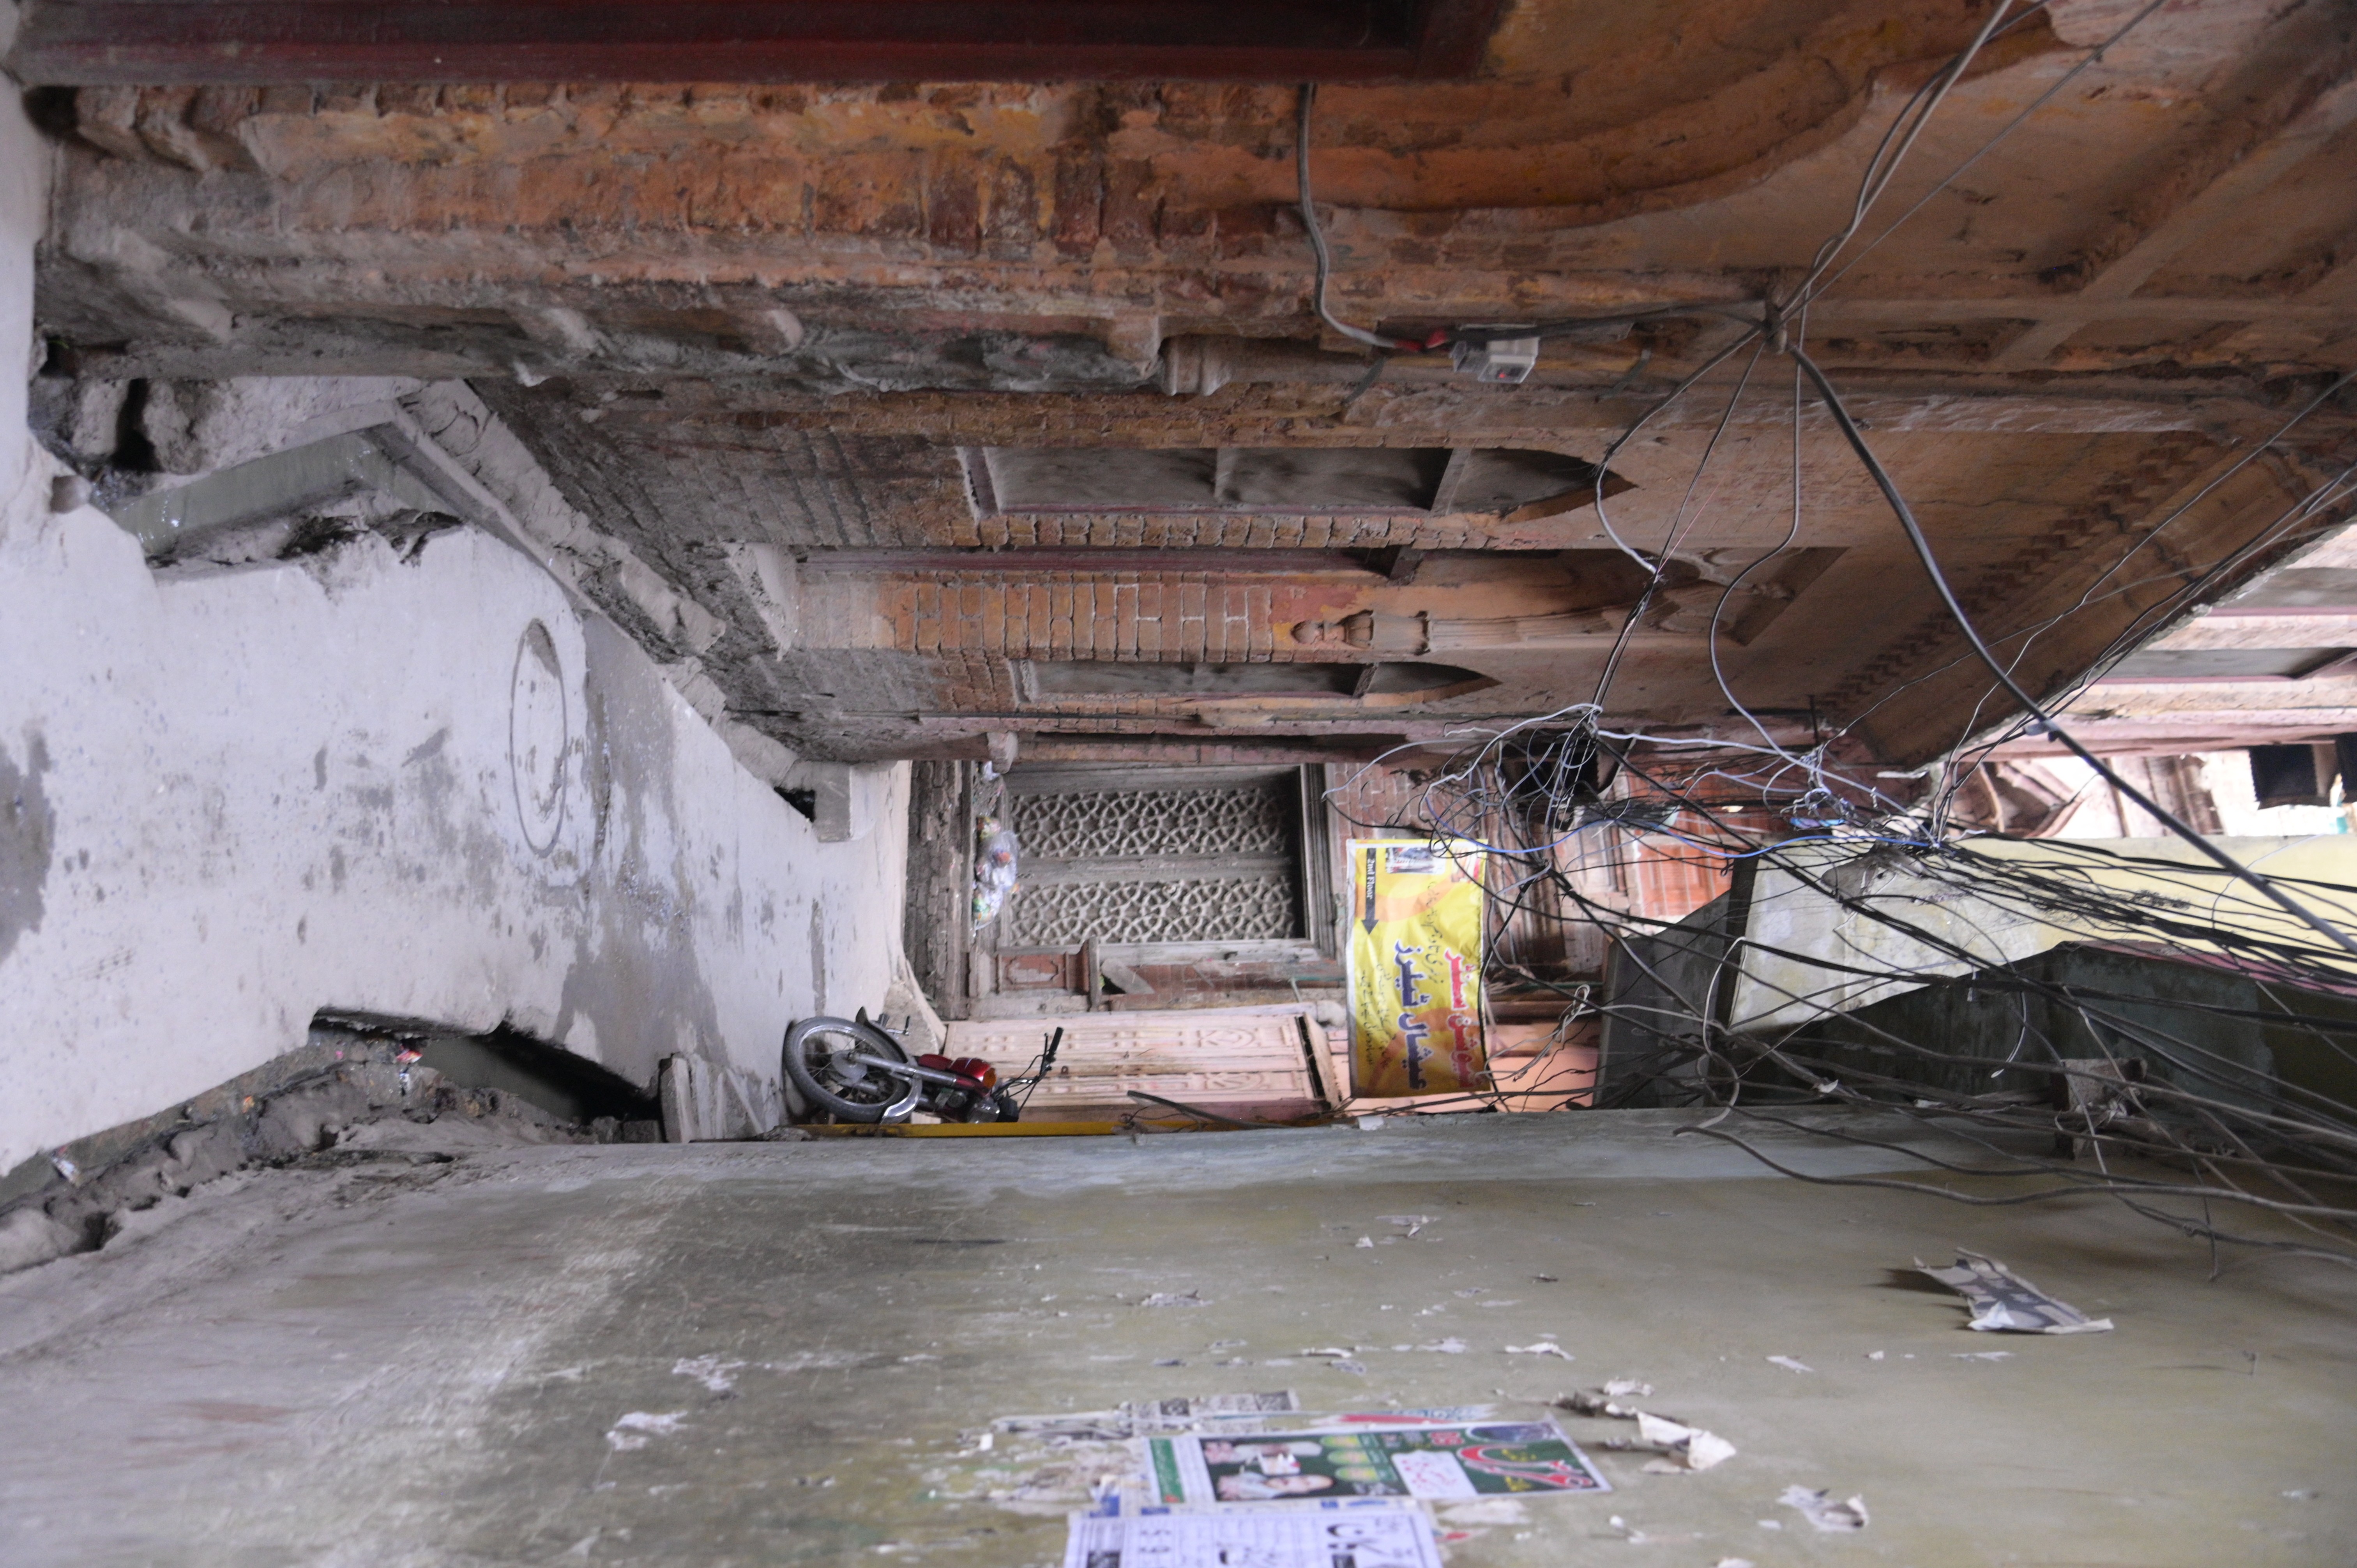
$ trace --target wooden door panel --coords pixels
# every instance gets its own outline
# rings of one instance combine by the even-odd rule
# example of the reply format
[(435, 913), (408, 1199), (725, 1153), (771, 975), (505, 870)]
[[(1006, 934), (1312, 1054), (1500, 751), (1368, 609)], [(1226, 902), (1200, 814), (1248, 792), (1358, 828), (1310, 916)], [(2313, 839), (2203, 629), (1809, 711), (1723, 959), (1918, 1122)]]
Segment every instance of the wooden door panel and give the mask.
[[(1251, 1120), (1288, 1120), (1332, 1107), (1335, 1090), (1308, 1046), (1325, 1048), (1324, 1034), (1306, 1007), (1244, 1011), (1133, 1011), (1080, 1015), (1060, 1021), (1065, 1032), (1056, 1075), (1035, 1091), (1026, 1115), (1038, 1120), (1089, 1119), (1106, 1113), (1156, 1109), (1128, 1097), (1132, 1090)], [(1039, 1051), (1053, 1026), (1033, 1019), (962, 1021), (949, 1026), (952, 1053), (982, 1057), (1008, 1077), (1025, 1069)]]

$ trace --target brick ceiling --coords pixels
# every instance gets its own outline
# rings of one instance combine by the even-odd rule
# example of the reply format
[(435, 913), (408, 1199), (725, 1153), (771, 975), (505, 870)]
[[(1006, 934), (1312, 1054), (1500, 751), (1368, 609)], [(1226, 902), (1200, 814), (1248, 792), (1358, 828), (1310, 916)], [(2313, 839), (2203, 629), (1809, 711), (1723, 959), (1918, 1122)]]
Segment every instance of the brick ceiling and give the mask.
[[(1480, 386), (1436, 353), (1373, 362), (1316, 321), (1295, 189), (1293, 90), (1248, 84), (82, 86), (36, 101), (59, 135), (61, 180), (38, 285), (54, 377), (188, 387), (248, 376), (373, 375), (468, 382), (586, 518), (722, 622), (693, 657), (738, 717), (807, 754), (978, 756), (985, 731), (1017, 731), (1041, 755), (1222, 746), (1344, 755), (1588, 698), (1613, 646), (1627, 643), (1607, 708), (1665, 733), (1740, 725), (1711, 667), (1707, 610), (1744, 567), (1789, 544), (1809, 570), (1760, 567), (1717, 663), (1736, 695), (1788, 731), (1842, 722), (1894, 761), (1939, 752), (1992, 711), (1878, 496), (1783, 360), (1739, 354), (1666, 409), (1661, 400), (1755, 321), (1846, 220), (1862, 170), (1901, 105), (1986, 20), (1979, 5), (1717, 0), (1603, 6), (1515, 0), (1469, 79), (1325, 87), (1312, 124), (1318, 209), (1336, 248), (1335, 313), (1398, 336), (1451, 325), (1659, 312), (1550, 342), (1527, 382)], [(1806, 339), (1870, 431), (1987, 632), (2014, 633), (2029, 683), (2051, 689), (2281, 511), (2351, 439), (2351, 406), (2336, 402), (2148, 536), (2357, 357), (2357, 50), (2344, 7), (2232, 0), (2160, 10), (1960, 173), (1955, 172), (2133, 14), (2112, 0), (2062, 0), (1998, 38), (1941, 107), (1866, 231), (1869, 237), (1953, 177), (1811, 308)], [(1612, 467), (1631, 489), (1542, 518), (1458, 510), (1024, 510), (977, 506), (963, 453), (975, 448), (1523, 448), (1591, 461), (1648, 413)], [(1479, 674), (1470, 689), (1254, 695), (1026, 677), (1044, 662), (1411, 661), (1426, 656)], [(796, 561), (802, 631), (784, 648), (745, 607), (738, 562), (756, 544)], [(1637, 626), (1607, 520), (1625, 542), (1677, 558)]]

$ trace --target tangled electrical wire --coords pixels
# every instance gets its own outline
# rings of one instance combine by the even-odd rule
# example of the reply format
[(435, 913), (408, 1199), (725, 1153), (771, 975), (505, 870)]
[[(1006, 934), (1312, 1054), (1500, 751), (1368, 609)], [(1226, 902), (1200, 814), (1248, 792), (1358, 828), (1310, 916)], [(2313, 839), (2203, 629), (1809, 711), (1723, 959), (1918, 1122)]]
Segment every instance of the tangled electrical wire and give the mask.
[[(2089, 751), (2056, 716), (2082, 688), (2183, 607), (2344, 521), (2357, 497), (2357, 461), (2340, 468), (2201, 573), (2131, 576), (2132, 563), (2196, 506), (2357, 378), (2343, 375), (2165, 518), (2061, 616), (1985, 636), (1955, 591), (1911, 507), (1806, 343), (1809, 306), (2162, 5), (2148, 2), (1861, 247), (1851, 248), (1939, 107), (1988, 43), (2043, 8), (2003, 0), (1973, 39), (1908, 99), (1869, 159), (1848, 217), (1781, 296), (1742, 306), (1690, 305), (1600, 318), (1392, 338), (1338, 321), (1326, 301), (1331, 261), (1309, 191), (1310, 89), (1299, 102), (1300, 208), (1318, 263), (1314, 308), (1329, 328), (1384, 354), (1583, 331), (1706, 310), (1744, 328), (1621, 432), (1602, 455), (1595, 510), (1612, 545), (1649, 575), (1587, 702), (1483, 734), (1414, 776), (1413, 798), (1376, 818), (1352, 812), (1378, 763), (1329, 794), (1336, 812), (1361, 828), (1414, 832), (1482, 850), (1491, 910), (1490, 979), (1566, 1004), (1547, 1050), (1463, 1103), (1525, 1106), (1560, 1086), (1555, 1047), (1583, 1025), (1602, 1036), (1595, 1104), (1691, 1106), (1712, 1113), (1684, 1133), (1727, 1141), (1799, 1180), (1903, 1188), (1971, 1204), (2012, 1205), (2096, 1193), (2211, 1245), (2214, 1274), (2224, 1249), (2357, 1262), (2357, 887), (2265, 874), (2236, 860)], [(1718, 661), (1719, 621), (1747, 578), (1795, 544), (1803, 531), (1802, 433), (1811, 398), (1873, 482), (1967, 650), (1994, 679), (1947, 758), (1913, 773), (1867, 772), (1860, 749), (1817, 727), (1803, 746), (1737, 696)], [(1727, 582), (1709, 630), (1713, 676), (1756, 743), (1607, 728), (1608, 705), (1627, 648), (1698, 513), (1694, 498), (1739, 403), (1769, 355), (1792, 363), (1792, 499), (1786, 538)], [(1995, 746), (2033, 734), (2059, 744), (2184, 844), (2190, 859), (1965, 832), (1954, 799)], [(1749, 349), (1738, 380), (1661, 544), (1641, 548), (1607, 512), (1603, 482), (1617, 456), (1658, 416)], [(2041, 699), (2015, 676), (2035, 641), (2077, 609), (2163, 585), (2078, 680)], [(1779, 1161), (1741, 1131), (1749, 1124), (1881, 1148), (1944, 1176), (2031, 1178), (1969, 1191), (1900, 1178), (1810, 1175)], [(1727, 876), (1727, 892), (1684, 920), (1641, 915), (1624, 880), (1679, 858)], [(1871, 1108), (1915, 1124), (1897, 1139), (1795, 1114), (1824, 1104)], [(1611, 947), (1607, 982), (1530, 957), (1551, 933), (1558, 952)], [(1964, 1159), (1930, 1153), (1923, 1134), (1936, 1129)], [(2019, 716), (1985, 724), (1993, 700)]]
[[(1600, 1034), (1601, 1074), (1568, 1073), (1552, 1050), (1497, 1078), (1458, 1107), (1528, 1105), (1553, 1088), (1600, 1106), (1685, 1106), (1713, 1113), (1687, 1132), (1727, 1141), (1799, 1180), (1900, 1188), (1987, 1206), (2095, 1194), (2220, 1248), (2357, 1262), (2357, 967), (2298, 919), (2212, 866), (2091, 843), (1934, 831), (1936, 787), (1910, 806), (1813, 750), (1670, 742), (1601, 728), (1587, 705), (1479, 736), (1416, 783), (1409, 804), (1361, 828), (1407, 829), (1482, 850), (1491, 911), (1491, 985), (1561, 999), (1553, 1043)], [(1945, 1176), (2036, 1177), (1975, 1190), (1892, 1177), (1811, 1175), (1762, 1149), (1759, 1131), (1871, 1145)], [(1664, 849), (1725, 873), (1728, 892), (1680, 921), (1642, 914), (1608, 886), (1617, 873), (1661, 862)], [(1614, 954), (1603, 985), (1499, 951), (1545, 948), (1544, 933), (1609, 937)], [(2286, 878), (2309, 904), (2357, 918), (2357, 887)], [(1872, 1109), (1912, 1124), (1830, 1122), (1801, 1107)], [(2255, 1211), (2307, 1235), (2223, 1219)], [(1332, 792), (1344, 813), (1359, 779)]]

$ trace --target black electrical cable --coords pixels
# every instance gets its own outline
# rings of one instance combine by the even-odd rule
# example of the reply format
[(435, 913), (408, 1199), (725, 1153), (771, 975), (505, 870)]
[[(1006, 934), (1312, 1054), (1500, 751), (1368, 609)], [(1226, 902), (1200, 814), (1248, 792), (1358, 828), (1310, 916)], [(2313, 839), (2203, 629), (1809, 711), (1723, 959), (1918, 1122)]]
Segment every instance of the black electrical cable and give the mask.
[(2271, 880), (2248, 869), (2121, 778), (2052, 718), (1985, 645), (1942, 570), (1928, 540), (1890, 476), (1872, 452), (1836, 392), (1813, 360), (1795, 345), (1787, 349), (1816, 386), (1843, 435), (1883, 494), (1945, 607), (1975, 651), (2012, 697), (2042, 728), (2119, 791), (2181, 839), (2352, 954), (2357, 956), (2357, 940), (2276, 889)]

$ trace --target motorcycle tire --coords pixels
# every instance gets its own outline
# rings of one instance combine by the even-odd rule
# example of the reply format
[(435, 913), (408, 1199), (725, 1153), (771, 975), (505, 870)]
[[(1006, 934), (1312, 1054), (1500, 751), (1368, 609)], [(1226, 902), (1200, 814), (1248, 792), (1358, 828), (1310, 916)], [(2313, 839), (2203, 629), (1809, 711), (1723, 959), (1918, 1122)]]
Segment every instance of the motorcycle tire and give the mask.
[(915, 1108), (923, 1088), (920, 1081), (899, 1079), (847, 1061), (850, 1053), (862, 1051), (899, 1062), (911, 1061), (909, 1052), (893, 1036), (863, 1023), (836, 1017), (820, 1016), (797, 1021), (786, 1033), (782, 1048), (782, 1070), (812, 1111), (827, 1112), (845, 1122), (870, 1123), (904, 1118)]

